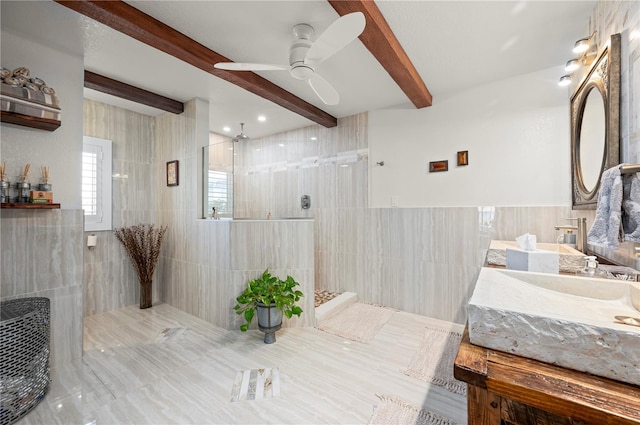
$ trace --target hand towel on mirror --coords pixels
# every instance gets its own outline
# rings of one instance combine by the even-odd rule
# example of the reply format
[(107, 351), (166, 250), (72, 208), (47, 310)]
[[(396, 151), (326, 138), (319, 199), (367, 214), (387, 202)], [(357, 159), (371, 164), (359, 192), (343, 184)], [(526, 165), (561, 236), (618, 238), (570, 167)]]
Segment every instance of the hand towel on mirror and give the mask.
[(624, 195), (623, 200), (623, 208), (624, 212), (623, 221), (624, 241), (640, 242), (640, 178), (637, 173), (633, 173), (623, 176), (623, 191)]
[(623, 185), (619, 166), (616, 166), (603, 172), (601, 179), (596, 209), (596, 215), (592, 226), (587, 235), (587, 242), (594, 245), (607, 248), (617, 248), (619, 244), (621, 228), (621, 221), (623, 190)]

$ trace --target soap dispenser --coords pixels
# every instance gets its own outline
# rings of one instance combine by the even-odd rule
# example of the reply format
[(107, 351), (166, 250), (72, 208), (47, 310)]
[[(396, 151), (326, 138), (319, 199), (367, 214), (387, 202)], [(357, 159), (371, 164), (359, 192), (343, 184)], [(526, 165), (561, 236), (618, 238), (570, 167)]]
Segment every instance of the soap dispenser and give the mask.
[(598, 269), (598, 262), (595, 256), (584, 256), (585, 262), (584, 267), (576, 271), (576, 276), (587, 277), (603, 277), (603, 271)]

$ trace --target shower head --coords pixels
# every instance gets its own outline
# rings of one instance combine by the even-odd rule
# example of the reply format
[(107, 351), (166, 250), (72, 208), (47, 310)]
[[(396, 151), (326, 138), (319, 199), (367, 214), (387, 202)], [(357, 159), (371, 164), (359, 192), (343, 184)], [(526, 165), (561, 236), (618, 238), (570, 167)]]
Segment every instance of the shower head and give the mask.
[(244, 134), (243, 130), (244, 124), (245, 123), (240, 123), (241, 127), (241, 132), (232, 139), (233, 142), (246, 141), (250, 140), (250, 137)]

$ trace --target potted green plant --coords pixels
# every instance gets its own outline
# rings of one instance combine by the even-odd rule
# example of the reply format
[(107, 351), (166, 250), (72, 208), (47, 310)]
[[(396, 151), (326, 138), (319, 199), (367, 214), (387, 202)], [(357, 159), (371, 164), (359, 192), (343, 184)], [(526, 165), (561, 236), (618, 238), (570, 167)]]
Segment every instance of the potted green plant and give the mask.
[(265, 333), (264, 342), (268, 344), (275, 342), (275, 332), (281, 328), (283, 312), (288, 319), (295, 315), (299, 317), (303, 311), (300, 307), (295, 304), (304, 294), (300, 291), (295, 289), (299, 284), (290, 275), (284, 280), (270, 274), (267, 268), (260, 277), (249, 281), (243, 293), (236, 298), (237, 303), (234, 307), (236, 314), (243, 315), (246, 322), (239, 327), (242, 332), (247, 331), (256, 313), (258, 317), (258, 328)]

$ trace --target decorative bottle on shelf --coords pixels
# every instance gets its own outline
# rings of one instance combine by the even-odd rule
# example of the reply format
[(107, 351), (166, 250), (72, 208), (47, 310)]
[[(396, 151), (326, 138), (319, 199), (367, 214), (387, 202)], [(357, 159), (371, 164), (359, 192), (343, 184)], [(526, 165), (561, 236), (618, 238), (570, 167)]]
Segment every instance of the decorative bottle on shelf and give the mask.
[(31, 186), (30, 182), (22, 181), (24, 182), (20, 182), (16, 183), (16, 187), (18, 194), (17, 198), (17, 202), (22, 203), (28, 203), (29, 201), (29, 194)]
[(10, 202), (10, 190), (11, 186), (10, 182), (6, 181), (6, 165), (4, 161), (0, 164), (0, 203), (6, 203)]
[(11, 184), (7, 181), (1, 180), (0, 183), (0, 202), (2, 203), (6, 203), (10, 202), (10, 188)]

